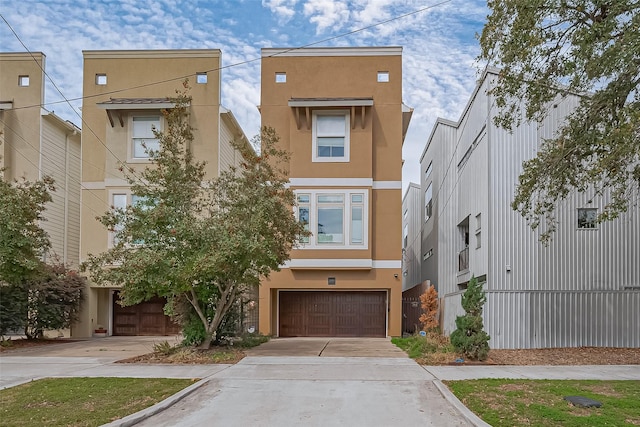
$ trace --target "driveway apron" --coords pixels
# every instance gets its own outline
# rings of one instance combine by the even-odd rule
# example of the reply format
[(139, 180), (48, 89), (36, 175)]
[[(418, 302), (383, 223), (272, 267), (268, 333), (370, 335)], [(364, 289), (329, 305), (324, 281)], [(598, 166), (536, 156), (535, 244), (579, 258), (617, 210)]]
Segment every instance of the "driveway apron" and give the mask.
[[(373, 341), (322, 339), (276, 339), (249, 352), (249, 356), (237, 364), (212, 375), (206, 385), (169, 408), (136, 425), (143, 426), (197, 426), (218, 425), (241, 426), (390, 426), (396, 425), (459, 426), (471, 425), (455, 408), (448, 403), (433, 383), (434, 377), (401, 352), (396, 354), (389, 340)], [(364, 357), (359, 355), (368, 353), (381, 354), (389, 351), (392, 357)], [(343, 353), (343, 356), (327, 356), (327, 354)]]

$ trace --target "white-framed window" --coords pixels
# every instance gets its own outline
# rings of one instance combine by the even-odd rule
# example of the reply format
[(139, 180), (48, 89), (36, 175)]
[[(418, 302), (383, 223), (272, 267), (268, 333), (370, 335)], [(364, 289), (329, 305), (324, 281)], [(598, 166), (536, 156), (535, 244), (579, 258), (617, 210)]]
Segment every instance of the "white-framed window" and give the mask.
[(199, 84), (207, 84), (208, 80), (208, 77), (206, 72), (200, 72), (196, 73), (196, 83)]
[(349, 162), (349, 144), (350, 114), (348, 110), (322, 110), (313, 112), (313, 130), (312, 134), (313, 146), (312, 162)]
[(578, 222), (578, 229), (597, 229), (597, 208), (577, 208)]
[[(113, 209), (125, 209), (130, 204), (131, 194), (130, 190), (115, 190), (110, 193), (111, 204), (110, 204)], [(123, 228), (117, 223), (113, 231), (110, 231), (108, 237), (108, 246), (113, 247), (117, 243), (116, 234)]]
[(30, 84), (30, 77), (27, 75), (20, 75), (18, 78), (18, 86), (24, 87), (28, 87)]
[(276, 72), (275, 75), (275, 82), (278, 83), (286, 83), (287, 77), (285, 72)]
[(378, 71), (377, 76), (377, 82), (389, 82), (389, 72), (387, 71)]
[(106, 85), (107, 83), (107, 75), (105, 74), (96, 74), (95, 77), (95, 81), (96, 85)]
[(131, 158), (135, 160), (146, 159), (150, 159), (150, 154), (148, 150), (158, 151), (161, 148), (158, 140), (154, 134), (154, 130), (161, 131), (161, 119), (159, 115), (133, 115), (131, 118), (131, 137), (132, 141), (131, 152)]
[(432, 215), (432, 183), (430, 183), (425, 191), (425, 222), (429, 220), (429, 219)]
[(368, 191), (363, 189), (352, 190), (295, 190), (297, 205), (295, 210), (297, 219), (304, 224), (306, 230), (311, 232), (310, 236), (301, 238), (302, 248), (311, 249), (366, 249), (368, 244)]
[[(112, 209), (121, 209), (123, 210), (132, 205), (136, 205), (140, 203), (144, 203), (146, 199), (144, 196), (139, 196), (132, 194), (131, 190), (125, 189), (120, 189), (116, 190), (110, 190), (110, 204)], [(118, 223), (114, 228), (114, 230), (109, 232), (108, 243), (108, 247), (112, 247), (117, 243), (116, 234), (123, 228)], [(142, 244), (144, 241), (135, 241), (134, 244)], [(145, 210), (149, 208), (149, 205), (141, 207)]]

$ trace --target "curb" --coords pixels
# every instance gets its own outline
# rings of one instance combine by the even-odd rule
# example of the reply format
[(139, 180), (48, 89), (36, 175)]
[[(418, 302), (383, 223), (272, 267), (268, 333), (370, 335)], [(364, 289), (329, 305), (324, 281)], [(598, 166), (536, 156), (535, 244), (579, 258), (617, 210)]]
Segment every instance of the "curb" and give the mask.
[(209, 377), (202, 379), (177, 393), (172, 395), (150, 407), (107, 424), (103, 424), (101, 427), (130, 427), (142, 421), (167, 409), (192, 393), (209, 383), (212, 378)]
[(463, 404), (441, 381), (437, 379), (432, 381), (436, 387), (446, 400), (452, 405), (473, 425), (477, 427), (493, 427), (484, 421), (480, 418)]

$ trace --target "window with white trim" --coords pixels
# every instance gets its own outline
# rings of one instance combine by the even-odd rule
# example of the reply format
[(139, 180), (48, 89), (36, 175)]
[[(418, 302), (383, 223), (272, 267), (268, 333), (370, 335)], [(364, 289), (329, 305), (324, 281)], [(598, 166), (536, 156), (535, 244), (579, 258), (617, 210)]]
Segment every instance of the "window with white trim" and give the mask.
[(158, 131), (161, 130), (161, 120), (159, 115), (146, 115), (142, 116), (132, 116), (132, 157), (134, 159), (149, 159), (150, 157), (151, 151), (158, 151), (160, 148), (160, 143), (154, 134), (154, 130)]
[[(112, 209), (126, 209), (129, 203), (130, 192), (124, 190), (121, 192), (115, 192), (111, 194), (111, 205)], [(116, 234), (122, 230), (122, 225), (116, 224), (113, 230), (109, 232), (108, 242), (110, 247), (111, 247), (117, 243)]]
[(348, 110), (321, 110), (313, 112), (313, 148), (312, 161), (317, 162), (349, 162), (349, 144), (350, 114)]
[(207, 84), (208, 80), (208, 76), (206, 72), (197, 72), (196, 75), (196, 83), (199, 84)]
[(326, 248), (337, 249), (366, 249), (368, 244), (368, 190), (313, 190), (309, 191), (297, 190), (296, 195), (297, 204), (296, 209), (296, 218), (304, 224), (305, 229), (311, 232), (310, 236), (301, 238), (302, 248), (322, 249)]
[(95, 81), (96, 85), (107, 85), (107, 75), (105, 74), (96, 74), (95, 77)]
[(18, 78), (18, 85), (22, 87), (26, 87), (30, 86), (30, 77), (27, 75), (20, 75)]

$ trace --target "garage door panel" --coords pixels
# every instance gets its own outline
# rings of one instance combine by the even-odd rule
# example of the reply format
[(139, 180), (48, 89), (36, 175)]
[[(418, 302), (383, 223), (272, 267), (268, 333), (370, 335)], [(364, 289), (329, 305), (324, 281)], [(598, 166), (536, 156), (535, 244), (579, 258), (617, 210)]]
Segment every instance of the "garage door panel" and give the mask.
[(279, 335), (283, 337), (303, 336), (316, 337), (386, 337), (386, 292), (372, 291), (281, 291), (279, 295)]
[(167, 301), (163, 298), (156, 297), (142, 303), (130, 306), (122, 307), (118, 302), (120, 298), (116, 291), (113, 302), (113, 334), (126, 336), (147, 335), (155, 336), (172, 335), (180, 332), (180, 326), (171, 321), (170, 317), (164, 314), (164, 306)]

